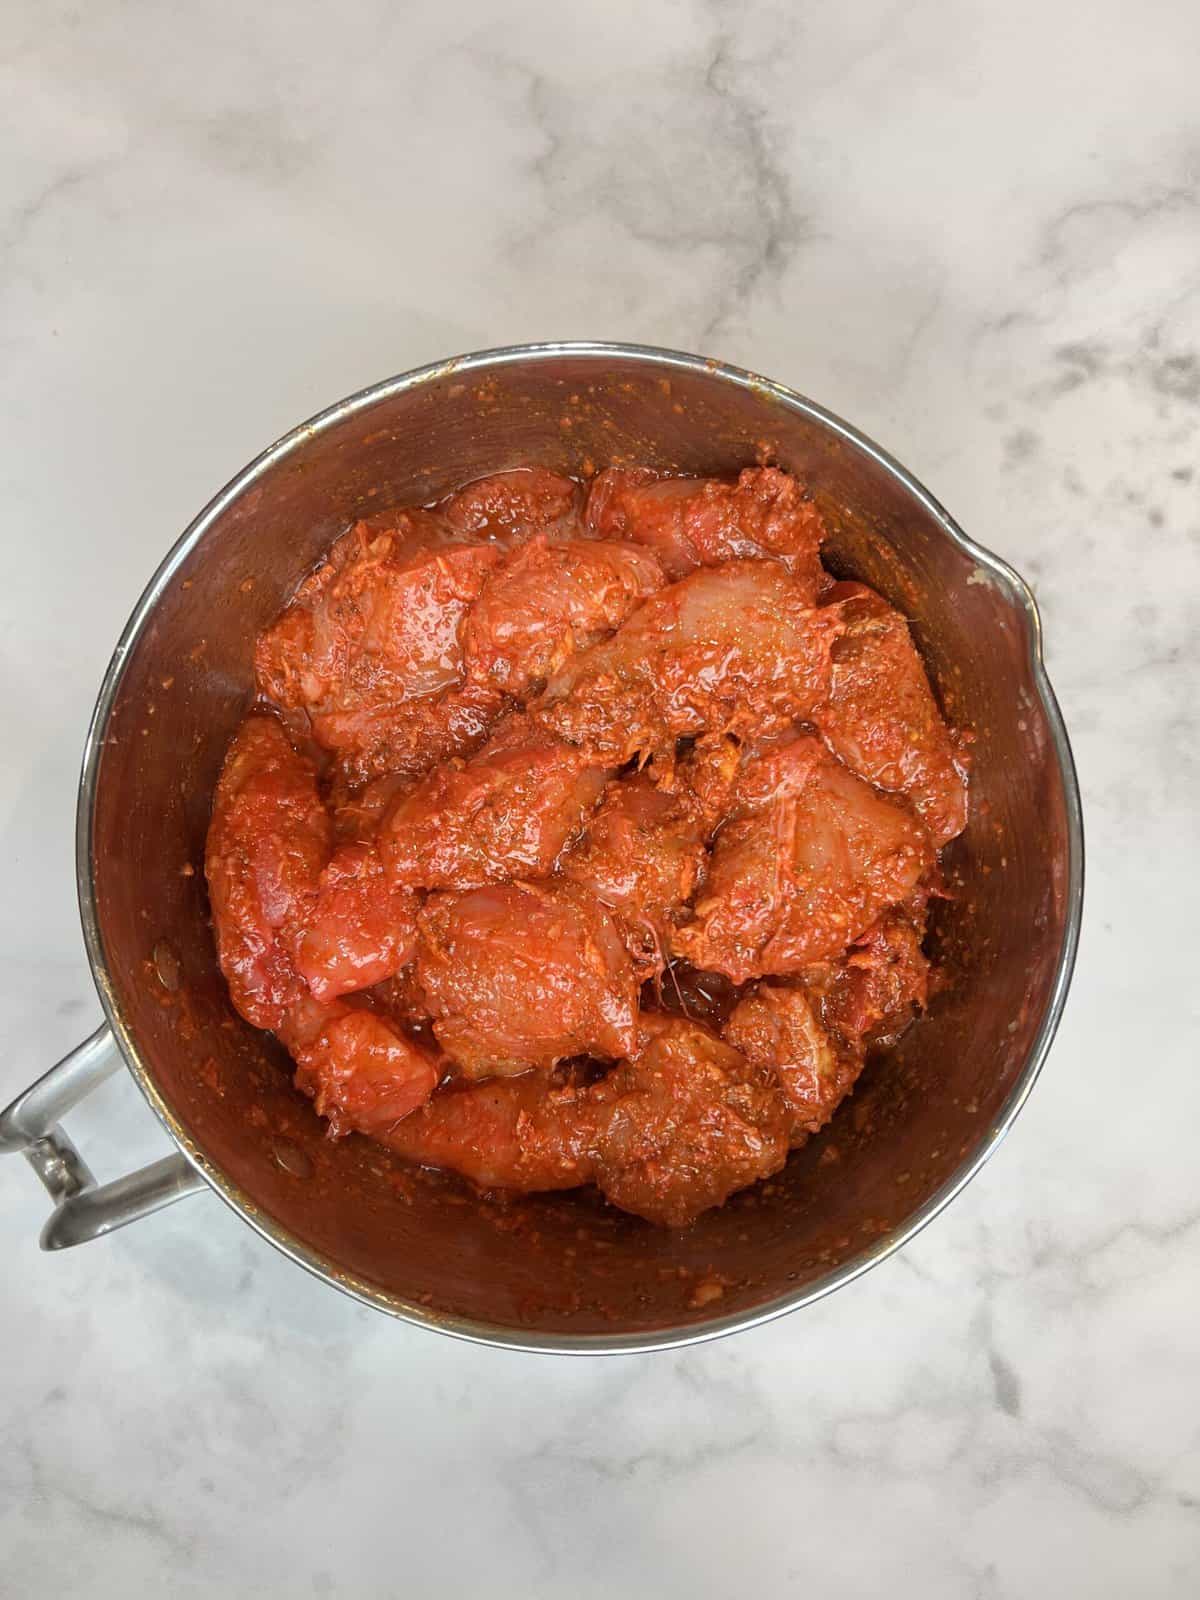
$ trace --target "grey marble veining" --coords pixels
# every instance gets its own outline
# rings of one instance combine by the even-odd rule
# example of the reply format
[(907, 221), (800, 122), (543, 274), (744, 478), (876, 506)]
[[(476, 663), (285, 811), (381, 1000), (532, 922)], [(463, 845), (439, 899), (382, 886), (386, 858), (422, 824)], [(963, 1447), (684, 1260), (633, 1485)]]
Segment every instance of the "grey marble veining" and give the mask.
[[(121, 623), (159, 556), (209, 494), (266, 441), (331, 399), (389, 372), (468, 348), (532, 338), (607, 336), (695, 348), (767, 371), (850, 417), (911, 465), (966, 526), (1033, 581), (1084, 787), (1090, 851), (1087, 918), (1072, 1002), (1048, 1067), (1006, 1146), (949, 1212), (898, 1257), (826, 1302), (756, 1333), (683, 1354), (608, 1362), (530, 1358), (476, 1349), (390, 1325), (311, 1282), (207, 1198), (58, 1259), (35, 1253), (45, 1199), (20, 1162), (0, 1167), (0, 1235), (7, 1285), (0, 1327), (0, 1592), (322, 1595), (454, 1592), (547, 1596), (914, 1593), (926, 1600), (1192, 1596), (1200, 1590), (1200, 1231), (1195, 914), (1200, 649), (1200, 10), (1183, 0), (815, 6), (717, 0), (414, 7), (35, 5), (15, 0), (0, 61), (0, 454), (5, 556), (0, 593), (0, 824), (6, 887), (0, 927), (0, 1101), (89, 1031), (98, 1015), (74, 911), (71, 834), (78, 757), (95, 687)], [(71, 1130), (102, 1176), (162, 1153), (162, 1136), (129, 1084), (116, 1080), (72, 1116)]]

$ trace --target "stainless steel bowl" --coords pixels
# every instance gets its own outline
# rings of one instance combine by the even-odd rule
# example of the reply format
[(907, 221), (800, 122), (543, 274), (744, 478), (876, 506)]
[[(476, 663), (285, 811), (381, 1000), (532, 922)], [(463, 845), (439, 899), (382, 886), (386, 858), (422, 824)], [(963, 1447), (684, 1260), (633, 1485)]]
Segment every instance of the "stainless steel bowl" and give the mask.
[[(265, 1238), (331, 1286), (414, 1324), (494, 1345), (552, 1352), (622, 1352), (683, 1345), (767, 1321), (844, 1285), (904, 1243), (966, 1185), (1011, 1125), (1044, 1062), (1066, 998), (1080, 926), (1083, 868), (1081, 806), (1066, 733), (1043, 666), (1039, 617), (1029, 589), (1010, 567), (969, 539), (925, 490), (878, 446), (812, 402), (754, 374), (694, 356), (638, 346), (566, 342), (481, 352), (393, 378), (335, 405), (272, 446), (219, 493), (166, 556), (127, 624), (102, 685), (83, 757), (77, 828), (78, 890), (87, 948), (107, 1023), (0, 1117), (0, 1148), (24, 1150), (57, 1203), (42, 1239), (48, 1249), (78, 1242), (208, 1186)], [(724, 473), (766, 456), (806, 477), (831, 527), (830, 565), (875, 586), (908, 615), (950, 718), (974, 732), (971, 826), (947, 856), (952, 897), (939, 904), (933, 935), (950, 981), (896, 1050), (869, 1070), (829, 1131), (794, 1156), (784, 1174), (679, 1233), (660, 1232), (580, 1195), (534, 1198), (503, 1206), (469, 1199), (450, 1181), (415, 1178), (385, 1152), (356, 1137), (331, 1145), (271, 1042), (233, 1016), (215, 961), (201, 866), (214, 777), (250, 690), (253, 636), (278, 612), (298, 577), (352, 518), (398, 502), (427, 502), (467, 479), (522, 462), (573, 472), (621, 456), (689, 473)], [(98, 1078), (125, 1063), (179, 1150), (151, 1168), (99, 1190), (57, 1120)]]

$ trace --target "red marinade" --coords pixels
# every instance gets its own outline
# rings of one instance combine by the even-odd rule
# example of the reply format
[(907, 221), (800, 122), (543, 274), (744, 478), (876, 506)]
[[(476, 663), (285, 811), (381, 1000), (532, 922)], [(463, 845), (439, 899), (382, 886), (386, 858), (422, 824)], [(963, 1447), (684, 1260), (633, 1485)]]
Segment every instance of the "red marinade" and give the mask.
[(535, 466), (473, 482), (437, 505), (377, 514), (347, 530), (256, 644), (257, 701), (232, 740), (217, 788), (206, 859), (219, 959), (239, 1014), (281, 1038), (332, 1137), (356, 1132), (479, 1185), (525, 1193), (595, 1184), (616, 1207), (674, 1227), (778, 1170), (851, 1091), (870, 1045), (902, 1029), (926, 1003), (925, 908), (938, 883), (938, 852), (966, 826), (967, 780), (903, 617), (868, 587), (834, 581), (821, 564), (822, 518), (804, 484), (776, 467), (748, 467), (733, 481), (680, 478), (640, 468), (608, 468), (586, 485)]

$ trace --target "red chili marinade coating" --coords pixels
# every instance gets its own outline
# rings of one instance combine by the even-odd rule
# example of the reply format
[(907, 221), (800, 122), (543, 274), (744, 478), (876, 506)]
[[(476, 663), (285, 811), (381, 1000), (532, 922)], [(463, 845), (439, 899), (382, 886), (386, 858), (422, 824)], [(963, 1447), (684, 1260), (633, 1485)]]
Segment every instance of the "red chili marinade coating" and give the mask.
[(611, 911), (641, 978), (658, 977), (663, 971), (676, 926), (683, 920), (706, 863), (705, 842), (719, 817), (738, 765), (738, 749), (730, 739), (699, 744), (675, 765), (667, 780), (651, 765), (612, 780), (591, 817), (584, 838), (559, 862), (562, 876), (590, 889)]
[(421, 913), (416, 978), (426, 998), (439, 1042), (464, 1076), (478, 1078), (552, 1067), (567, 1058), (588, 1054), (601, 1059), (621, 1059), (634, 1048), (638, 996), (631, 961), (612, 918), (594, 894), (564, 881), (504, 884), (429, 896)]
[(831, 581), (820, 564), (819, 552), (824, 530), (821, 514), (796, 478), (771, 466), (744, 469), (734, 482), (661, 476), (644, 468), (611, 468), (599, 474), (591, 486), (586, 513), (589, 529), (602, 538), (624, 538), (652, 549), (671, 578), (682, 577), (699, 566), (719, 565), (738, 558), (774, 556), (789, 570), (813, 600)]
[(553, 541), (540, 534), (509, 551), (489, 575), (461, 631), (468, 681), (521, 700), (527, 697), (563, 668), (572, 655), (598, 642), (620, 625), (638, 604), (666, 583), (663, 569), (653, 554), (633, 545), (576, 538)]
[[(430, 1096), (441, 1074), (433, 1058), (386, 1019), (337, 998), (320, 1000), (300, 972), (298, 953), (312, 937), (314, 915), (323, 901), (323, 876), (331, 850), (331, 823), (320, 797), (314, 764), (294, 750), (281, 724), (269, 715), (253, 714), (243, 722), (227, 754), (217, 788), (206, 850), (206, 866), (219, 959), (236, 1009), (253, 1025), (276, 1032), (298, 1062), (297, 1084), (312, 1096), (334, 1135), (354, 1129), (375, 1134), (413, 1110)], [(384, 927), (374, 963), (356, 907), (351, 906), (345, 926), (356, 957), (373, 973), (394, 958), (395, 930)], [(334, 911), (326, 912), (322, 937), (333, 941)], [(374, 911), (369, 922), (379, 931)]]
[(535, 715), (562, 737), (601, 758), (622, 762), (636, 755), (670, 755), (679, 737), (721, 733), (752, 739), (787, 728), (828, 698), (831, 678), (831, 650), (844, 625), (837, 609), (811, 607), (805, 589), (774, 560), (739, 560), (699, 570), (650, 596), (607, 640), (572, 657), (533, 704)]
[(775, 467), (749, 467), (732, 479), (688, 479), (637, 466), (605, 469), (583, 490), (575, 480), (540, 466), (512, 468), (467, 485), (431, 505), (374, 513), (342, 534), (255, 646), (257, 702), (232, 741), (215, 794), (206, 860), (218, 954), (235, 1009), (253, 1026), (277, 1033), (332, 1137), (357, 1132), (484, 1187), (529, 1192), (595, 1184), (614, 1206), (674, 1228), (773, 1172), (836, 1113), (872, 1046), (896, 1036), (926, 1003), (925, 906), (938, 881), (937, 851), (966, 826), (966, 778), (903, 617), (867, 587), (832, 580), (821, 564), (822, 514), (803, 483)]
[(837, 961), (799, 970), (786, 979), (763, 982), (747, 987), (721, 1032), (725, 1040), (756, 1064), (774, 1071), (789, 1110), (791, 1146), (797, 1147), (829, 1121), (863, 1069), (867, 1048), (890, 1032), (902, 1030), (926, 1001), (929, 964), (921, 950), (925, 907), (911, 904), (907, 911), (894, 910), (881, 919)]
[(453, 759), (440, 764), (397, 800), (378, 825), (378, 845), (392, 882), (426, 890), (470, 888), (525, 877), (549, 876), (567, 845), (582, 834), (609, 774), (605, 767), (587, 760), (583, 752), (519, 713), (499, 724), (484, 747), (467, 761)]
[(862, 584), (840, 583), (828, 595), (829, 608), (840, 613), (844, 630), (832, 646), (829, 694), (811, 716), (830, 748), (850, 769), (882, 791), (907, 797), (939, 848), (964, 830), (967, 818), (966, 779), (952, 737), (938, 709), (905, 619), (876, 593)]
[(387, 1144), (412, 1159), (456, 1171), (485, 1187), (527, 1191), (568, 1188), (592, 1181), (618, 1206), (665, 1226), (681, 1227), (737, 1190), (779, 1170), (787, 1156), (789, 1115), (772, 1073), (754, 1065), (701, 1024), (677, 1018), (644, 1017), (632, 1055), (590, 1087), (559, 1084), (533, 1073), (446, 1090), (387, 1135)]
[(906, 900), (934, 868), (934, 851), (926, 829), (909, 808), (881, 794), (844, 767), (813, 736), (799, 735), (748, 758), (734, 785), (731, 804), (713, 846), (690, 922), (675, 935), (673, 948), (696, 967), (720, 972), (739, 984), (764, 975), (784, 975), (844, 951), (889, 906)]

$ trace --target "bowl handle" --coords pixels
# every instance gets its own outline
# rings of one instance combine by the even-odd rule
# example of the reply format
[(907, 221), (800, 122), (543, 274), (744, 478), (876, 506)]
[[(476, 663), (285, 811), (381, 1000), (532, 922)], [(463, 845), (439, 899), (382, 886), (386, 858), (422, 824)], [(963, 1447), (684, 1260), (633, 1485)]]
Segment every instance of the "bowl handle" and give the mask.
[(89, 1168), (57, 1120), (124, 1063), (108, 1024), (103, 1025), (21, 1094), (0, 1115), (0, 1153), (22, 1151), (56, 1204), (39, 1240), (42, 1250), (62, 1249), (97, 1238), (191, 1194), (206, 1190), (207, 1183), (179, 1152), (107, 1184), (98, 1187)]

